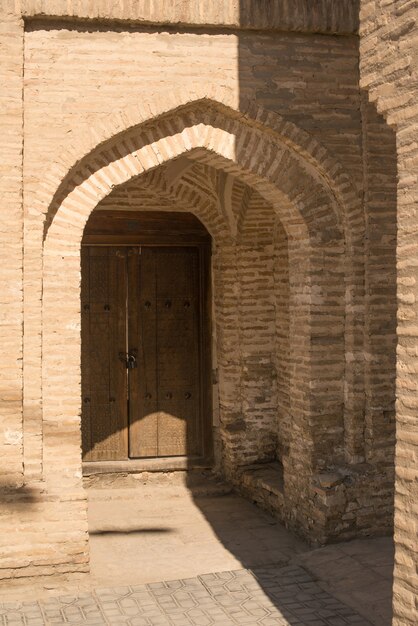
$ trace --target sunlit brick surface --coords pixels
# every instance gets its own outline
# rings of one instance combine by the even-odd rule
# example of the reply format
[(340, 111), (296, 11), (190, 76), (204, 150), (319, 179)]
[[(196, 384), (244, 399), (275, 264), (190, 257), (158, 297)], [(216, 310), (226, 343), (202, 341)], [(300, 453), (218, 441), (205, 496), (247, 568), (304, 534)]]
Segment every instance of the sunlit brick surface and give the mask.
[[(416, 2), (362, 2), (360, 41), (357, 3), (346, 0), (305, 0), (280, 0), (268, 12), (255, 2), (141, 2), (6, 0), (0, 6), (1, 91), (1, 189), (0, 442), (4, 505), (0, 517), (0, 578), (82, 574), (88, 572), (88, 535), (80, 450), (80, 248), (85, 222), (96, 208), (193, 211), (213, 237), (213, 299), (214, 427), (218, 469), (236, 486), (314, 544), (391, 531), (393, 514), (396, 341), (396, 284), (398, 289), (398, 483), (397, 512), (399, 612), (414, 623), (416, 544), (411, 540), (415, 474), (415, 294), (416, 106), (407, 82), (415, 71)], [(266, 483), (259, 489), (249, 475), (262, 462), (278, 468), (274, 490)]]

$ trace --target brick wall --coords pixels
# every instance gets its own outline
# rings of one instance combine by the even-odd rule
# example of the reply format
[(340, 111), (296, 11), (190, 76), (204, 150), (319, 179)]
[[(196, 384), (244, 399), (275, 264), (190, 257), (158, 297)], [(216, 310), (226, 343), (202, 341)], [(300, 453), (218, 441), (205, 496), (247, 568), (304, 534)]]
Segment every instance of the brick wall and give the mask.
[(399, 625), (416, 624), (418, 619), (417, 596), (418, 591), (416, 525), (417, 470), (416, 403), (417, 383), (416, 379), (418, 330), (416, 325), (417, 307), (417, 283), (416, 279), (418, 227), (416, 217), (416, 206), (418, 195), (418, 181), (416, 163), (418, 150), (416, 140), (418, 124), (417, 93), (416, 80), (418, 68), (417, 49), (418, 25), (418, 3), (413, 0), (404, 0), (396, 2), (375, 0), (361, 2), (360, 54), (361, 84), (367, 90), (370, 100), (376, 103), (378, 109), (385, 117), (388, 124), (396, 130), (398, 180), (397, 199), (397, 253), (398, 327), (396, 424), (397, 428), (396, 463), (395, 528), (396, 554), (394, 596), (394, 623)]
[[(307, 0), (282, 1), (263, 11), (254, 2), (210, 2), (202, 13), (200, 2), (72, 2), (28, 0), (1, 4), (0, 46), (4, 47), (0, 78), (5, 84), (1, 120), (4, 127), (2, 252), (3, 343), (0, 375), (6, 387), (2, 404), (5, 467), (8, 473), (7, 507), (1, 517), (2, 530), (16, 529), (16, 538), (0, 565), (2, 577), (82, 573), (88, 569), (86, 507), (81, 481), (80, 434), (79, 245), (87, 216), (97, 206), (137, 207), (147, 196), (148, 208), (180, 206), (197, 214), (213, 236), (215, 249), (213, 262), (216, 350), (219, 384), (219, 436), (223, 471), (238, 485), (243, 465), (279, 458), (284, 466), (284, 508), (277, 513), (307, 538), (320, 542), (391, 529), (394, 369), (394, 136), (359, 88), (356, 2), (323, 0), (307, 10)], [(22, 236), (24, 247), (24, 330), (22, 334)], [(24, 381), (22, 392), (22, 340)]]
[(0, 219), (1, 255), (2, 272), (1, 277), (0, 358), (3, 365), (0, 374), (0, 398), (2, 466), (3, 470), (1, 479), (5, 487), (20, 486), (22, 481), (22, 299), (22, 172), (23, 146), (22, 127), (23, 105), (22, 99), (23, 53), (23, 24), (19, 16), (5, 14), (0, 25), (0, 49), (3, 60), (0, 69), (0, 81), (8, 87), (1, 90), (0, 120), (2, 141), (1, 145), (0, 178), (1, 215)]

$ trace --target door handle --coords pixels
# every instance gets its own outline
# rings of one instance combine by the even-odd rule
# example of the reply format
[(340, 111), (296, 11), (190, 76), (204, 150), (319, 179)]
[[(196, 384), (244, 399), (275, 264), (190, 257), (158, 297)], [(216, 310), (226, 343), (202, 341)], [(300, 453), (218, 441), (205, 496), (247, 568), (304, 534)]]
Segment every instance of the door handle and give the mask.
[(137, 366), (136, 349), (135, 351), (131, 351), (127, 353), (120, 352), (119, 355), (119, 359), (124, 363), (126, 368), (129, 369), (135, 369)]
[(135, 369), (137, 366), (137, 360), (135, 355), (131, 353), (128, 353), (127, 358), (127, 369)]

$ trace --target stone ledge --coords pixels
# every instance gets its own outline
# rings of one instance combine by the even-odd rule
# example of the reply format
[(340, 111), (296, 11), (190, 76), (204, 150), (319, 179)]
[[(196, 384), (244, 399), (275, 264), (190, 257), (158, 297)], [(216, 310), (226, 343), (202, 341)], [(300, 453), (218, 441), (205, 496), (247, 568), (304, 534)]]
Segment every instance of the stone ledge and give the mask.
[(257, 505), (278, 517), (282, 519), (284, 510), (284, 493), (283, 470), (281, 463), (275, 462), (260, 464), (255, 464), (243, 467), (238, 474), (236, 488), (244, 495), (254, 501)]

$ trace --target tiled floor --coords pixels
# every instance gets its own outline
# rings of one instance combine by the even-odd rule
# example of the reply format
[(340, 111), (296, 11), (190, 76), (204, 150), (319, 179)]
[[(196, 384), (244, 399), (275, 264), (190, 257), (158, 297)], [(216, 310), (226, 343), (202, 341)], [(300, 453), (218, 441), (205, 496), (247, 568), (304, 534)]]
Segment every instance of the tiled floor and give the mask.
[(76, 596), (63, 596), (36, 602), (16, 602), (0, 605), (1, 624), (5, 626), (21, 624), (32, 626), (47, 624), (119, 625), (140, 626), (288, 626), (346, 626), (350, 625), (365, 626), (371, 623), (322, 589), (314, 579), (302, 567), (290, 566), (278, 569), (271, 566), (250, 571), (244, 569), (203, 575), (194, 578), (141, 585), (101, 589)]

